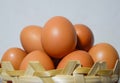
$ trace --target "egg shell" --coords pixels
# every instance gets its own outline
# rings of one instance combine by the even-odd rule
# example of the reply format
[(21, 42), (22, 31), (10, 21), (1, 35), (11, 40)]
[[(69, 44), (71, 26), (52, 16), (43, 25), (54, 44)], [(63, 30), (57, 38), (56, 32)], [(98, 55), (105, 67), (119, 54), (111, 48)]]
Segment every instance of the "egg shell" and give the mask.
[(47, 21), (42, 31), (42, 44), (44, 49), (47, 54), (54, 58), (61, 58), (63, 57), (74, 50), (76, 46), (77, 42), (77, 37), (73, 24), (66, 18), (62, 16), (56, 16), (54, 17), (53, 17)]
[(72, 60), (76, 60), (80, 61), (80, 62), (83, 67), (92, 67), (93, 63), (94, 64), (93, 60), (89, 54), (87, 54), (89, 53), (83, 50), (77, 50), (75, 51), (74, 51), (65, 56), (59, 63), (57, 67), (57, 69), (62, 68), (66, 67), (65, 66), (68, 62), (68, 61)]
[(76, 31), (77, 37), (77, 49), (82, 50), (88, 51), (93, 45), (94, 43), (94, 36), (92, 31), (89, 27), (84, 24), (75, 24), (74, 26)]
[(8, 50), (6, 50), (1, 59), (1, 61), (10, 61), (12, 64), (14, 68), (14, 69), (18, 70), (21, 63), (24, 58), (27, 54), (25, 51), (20, 48), (14, 47), (9, 48)]
[(117, 59), (119, 59), (119, 56), (117, 51), (111, 44), (103, 42), (99, 43), (98, 43), (91, 48), (88, 53), (90, 54), (94, 61), (94, 62), (101, 61), (105, 61), (107, 64), (107, 68), (110, 69), (114, 68), (115, 64)]
[(39, 50), (44, 51), (44, 50), (41, 43), (41, 37), (42, 27), (35, 25), (28, 25), (30, 26), (25, 26), (27, 27), (23, 28), (20, 34), (20, 40), (23, 47), (26, 51), (27, 53), (31, 52), (35, 50)]
[(23, 60), (20, 66), (20, 70), (26, 70), (27, 66), (28, 68), (28, 63), (31, 61), (39, 61), (40, 64), (47, 70), (49, 70), (54, 69), (54, 65), (51, 59), (47, 54), (42, 51), (38, 50), (37, 50), (30, 52)]

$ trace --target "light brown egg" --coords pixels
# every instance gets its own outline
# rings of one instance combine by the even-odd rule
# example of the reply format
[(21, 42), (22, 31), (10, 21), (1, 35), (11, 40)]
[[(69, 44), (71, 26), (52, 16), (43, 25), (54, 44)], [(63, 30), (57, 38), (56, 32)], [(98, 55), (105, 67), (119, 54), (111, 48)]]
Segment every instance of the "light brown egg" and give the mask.
[(77, 45), (77, 49), (82, 50), (88, 51), (93, 45), (94, 43), (94, 37), (93, 33), (88, 26), (87, 26), (83, 24), (75, 24), (74, 26), (77, 34), (78, 40)]
[(77, 37), (74, 27), (70, 21), (66, 18), (61, 16), (57, 16), (53, 17), (49, 20), (47, 22), (44, 27), (42, 31), (42, 41), (43, 47), (47, 54), (54, 58), (61, 58), (63, 57), (74, 50), (76, 46), (77, 42)]
[(22, 61), (26, 55), (27, 55), (25, 51), (20, 48), (15, 47), (11, 47), (13, 48), (8, 48), (10, 49), (6, 50), (1, 59), (1, 61), (10, 61), (11, 62), (13, 66), (16, 70), (20, 68), (19, 67)]
[(110, 69), (114, 68), (115, 64), (117, 59), (119, 59), (119, 56), (117, 51), (111, 44), (107, 43), (99, 43), (95, 45), (89, 50), (89, 53), (93, 59), (95, 61), (93, 62), (101, 61), (105, 61), (107, 64), (107, 68)]
[(66, 67), (65, 66), (68, 62), (68, 61), (72, 60), (76, 60), (80, 61), (81, 65), (84, 67), (92, 67), (93, 63), (94, 64), (93, 60), (89, 54), (87, 54), (89, 53), (83, 50), (78, 50), (73, 52), (72, 52), (65, 56), (59, 63), (57, 67), (57, 69), (62, 68)]
[(21, 43), (23, 47), (28, 53), (34, 50), (40, 50), (44, 51), (42, 47), (41, 40), (41, 34), (42, 28), (40, 26), (32, 25), (28, 25), (30, 26), (26, 26), (25, 29), (24, 27), (20, 34), (20, 37)]
[(29, 62), (32, 61), (39, 61), (42, 66), (47, 70), (49, 70), (54, 69), (54, 65), (51, 59), (47, 54), (42, 51), (38, 50), (36, 50), (31, 52), (23, 59), (23, 60), (20, 66), (20, 70), (26, 70), (27, 67)]

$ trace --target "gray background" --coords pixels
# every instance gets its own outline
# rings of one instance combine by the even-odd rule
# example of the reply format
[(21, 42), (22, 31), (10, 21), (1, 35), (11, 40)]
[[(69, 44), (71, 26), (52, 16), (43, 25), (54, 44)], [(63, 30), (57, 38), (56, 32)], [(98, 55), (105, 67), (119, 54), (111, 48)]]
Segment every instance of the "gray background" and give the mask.
[(57, 15), (64, 16), (70, 20), (73, 24), (80, 23), (82, 23), (90, 27), (90, 28), (93, 32), (95, 38), (95, 42), (94, 44), (102, 42), (107, 42), (111, 44), (116, 48), (120, 55), (120, 0), (0, 0), (0, 57), (2, 56), (5, 51), (9, 48), (14, 47), (18, 47), (22, 48), (19, 37), (20, 37), (20, 33), (21, 31), (25, 26), (34, 24), (35, 25), (44, 26), (45, 22), (50, 18)]

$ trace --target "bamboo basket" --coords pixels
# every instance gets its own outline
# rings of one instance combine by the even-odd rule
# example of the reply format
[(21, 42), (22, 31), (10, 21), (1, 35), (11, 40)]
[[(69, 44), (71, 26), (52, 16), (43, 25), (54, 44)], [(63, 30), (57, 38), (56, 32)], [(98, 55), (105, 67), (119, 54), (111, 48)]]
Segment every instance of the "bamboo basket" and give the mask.
[(3, 67), (0, 70), (0, 75), (1, 83), (9, 83), (8, 81), (12, 82), (13, 83), (117, 83), (120, 78), (120, 60), (117, 60), (114, 68), (112, 69), (111, 70), (106, 68), (106, 63), (104, 62), (96, 62), (93, 66), (92, 68), (83, 67), (81, 66), (79, 61), (76, 61), (72, 60), (74, 61), (69, 61), (65, 68), (61, 69), (57, 69), (46, 71), (37, 61), (31, 62), (29, 64), (26, 71), (20, 70), (14, 70), (14, 69), (10, 62), (6, 61), (2, 62), (1, 66)]

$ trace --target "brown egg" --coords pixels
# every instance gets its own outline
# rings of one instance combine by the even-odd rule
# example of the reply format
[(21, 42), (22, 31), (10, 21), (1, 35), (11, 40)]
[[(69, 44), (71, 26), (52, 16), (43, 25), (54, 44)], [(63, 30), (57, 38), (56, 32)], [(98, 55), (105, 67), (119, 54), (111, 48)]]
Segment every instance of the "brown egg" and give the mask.
[(47, 70), (55, 69), (54, 68), (54, 67), (53, 63), (51, 59), (48, 55), (47, 56), (45, 52), (44, 54), (44, 52), (39, 50), (35, 50), (35, 51), (30, 52), (23, 60), (20, 66), (21, 71), (22, 70), (26, 70), (27, 67), (29, 62), (32, 61), (39, 61), (42, 66)]
[(41, 42), (41, 34), (42, 28), (39, 26), (33, 25), (29, 25), (31, 26), (28, 26), (24, 28), (23, 29), (20, 34), (20, 37), (21, 43), (23, 47), (28, 53), (34, 50), (42, 50), (43, 51), (42, 45)]
[(93, 60), (89, 54), (88, 53), (88, 52), (82, 50), (78, 50), (73, 52), (72, 52), (63, 58), (60, 62), (57, 67), (57, 69), (62, 68), (66, 67), (64, 66), (69, 62), (67, 61), (74, 60), (79, 60), (82, 66), (85, 67), (92, 67), (93, 63), (94, 64)]
[(116, 60), (119, 59), (119, 56), (115, 48), (111, 45), (107, 43), (99, 43), (95, 45), (89, 50), (89, 53), (93, 59), (95, 61), (93, 62), (101, 61), (105, 61), (107, 64), (107, 68), (110, 69), (114, 68)]
[(85, 50), (88, 51), (93, 45), (94, 41), (94, 37), (93, 33), (88, 26), (87, 26), (83, 24), (75, 24), (74, 26), (77, 34), (78, 40), (77, 45), (77, 49)]
[(67, 54), (74, 50), (76, 46), (77, 42), (77, 38), (76, 33), (74, 27), (70, 21), (64, 17), (60, 16), (56, 16), (54, 17), (49, 20), (48, 21), (45, 25), (42, 31), (42, 41), (43, 47), (46, 52), (49, 55), (54, 58), (61, 58), (65, 56)]
[(22, 61), (26, 55), (26, 52), (20, 48), (12, 47), (14, 48), (9, 48), (3, 55), (1, 61), (10, 61), (15, 69), (19, 69), (19, 67)]

